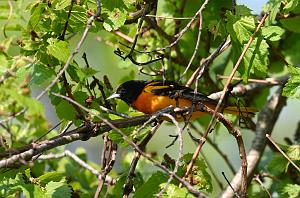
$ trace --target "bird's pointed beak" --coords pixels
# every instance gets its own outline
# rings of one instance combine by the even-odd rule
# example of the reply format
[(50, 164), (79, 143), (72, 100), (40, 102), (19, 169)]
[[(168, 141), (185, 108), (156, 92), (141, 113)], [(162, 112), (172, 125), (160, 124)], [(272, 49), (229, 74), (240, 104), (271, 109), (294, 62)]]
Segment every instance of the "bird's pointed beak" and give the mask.
[(113, 94), (107, 98), (105, 99), (108, 100), (115, 98), (120, 98), (120, 94), (116, 93)]

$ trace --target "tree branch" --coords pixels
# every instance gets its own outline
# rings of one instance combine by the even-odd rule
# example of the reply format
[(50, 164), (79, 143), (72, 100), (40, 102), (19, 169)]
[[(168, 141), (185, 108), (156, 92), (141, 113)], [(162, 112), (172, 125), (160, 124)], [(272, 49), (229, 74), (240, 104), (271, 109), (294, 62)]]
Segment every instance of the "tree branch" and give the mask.
[[(279, 115), (279, 114), (286, 103), (286, 97), (281, 96), (282, 88), (280, 87), (277, 91), (268, 101), (258, 115), (258, 119), (256, 131), (256, 137), (255, 137), (250, 150), (248, 153), (247, 159), (248, 167), (247, 174), (248, 184), (252, 180), (256, 166), (257, 166), (264, 151), (266, 144), (266, 133), (270, 132), (271, 133)], [(230, 183), (237, 192), (241, 187), (241, 168), (234, 177)], [(229, 197), (233, 197), (234, 193), (230, 187), (227, 187), (225, 191), (221, 195), (222, 198)]]
[[(24, 148), (14, 149), (14, 151), (8, 151), (1, 155), (4, 156), (8, 156), (13, 155), (7, 158), (0, 161), (0, 168), (8, 167), (12, 167), (19, 163), (21, 160), (30, 161), (33, 156), (37, 155), (56, 147), (68, 144), (75, 141), (80, 140), (88, 140), (89, 138), (97, 136), (111, 130), (113, 128), (106, 123), (100, 123), (98, 124), (91, 124), (84, 126), (78, 128), (66, 133), (44, 141), (29, 145)], [(152, 115), (144, 115), (130, 118), (114, 120), (108, 121), (117, 128), (123, 128), (140, 125), (147, 121)]]

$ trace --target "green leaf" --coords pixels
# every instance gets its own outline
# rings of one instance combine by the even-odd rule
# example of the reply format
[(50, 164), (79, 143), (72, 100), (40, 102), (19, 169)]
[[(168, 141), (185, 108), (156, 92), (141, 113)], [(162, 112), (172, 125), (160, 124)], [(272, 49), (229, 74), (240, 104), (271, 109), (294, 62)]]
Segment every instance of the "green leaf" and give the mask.
[(83, 72), (84, 73), (86, 77), (91, 77), (95, 75), (97, 72), (98, 74), (98, 71), (92, 68), (80, 68), (81, 72)]
[(284, 19), (280, 20), (281, 25), (282, 23), (283, 28), (284, 28), (292, 32), (299, 33), (300, 33), (300, 29), (299, 28), (295, 28), (300, 26), (300, 16), (294, 16), (296, 17), (291, 17)]
[[(300, 33), (299, 27), (300, 23), (300, 16), (296, 15), (294, 16), (289, 16), (280, 20), (280, 22), (284, 28), (285, 28), (292, 32)], [(286, 2), (288, 3), (283, 4), (284, 6), (282, 11), (283, 13), (283, 15), (293, 14), (295, 13), (299, 13), (300, 11), (300, 5), (299, 0), (290, 0)]]
[(47, 47), (47, 53), (62, 62), (65, 63), (70, 55), (69, 45), (68, 42), (59, 40), (54, 38), (50, 38), (46, 41), (50, 44)]
[(71, 197), (71, 190), (68, 185), (62, 182), (55, 182), (51, 181), (45, 186), (46, 194), (44, 194), (48, 197), (62, 198), (66, 198)]
[[(193, 174), (193, 178), (195, 183), (196, 183), (197, 188), (201, 190), (205, 190), (208, 192), (212, 192), (213, 189), (211, 176), (209, 174), (207, 170), (207, 166), (204, 160), (202, 159), (197, 158), (197, 159), (194, 164), (193, 171), (191, 174)], [(185, 164), (185, 166), (183, 167), (186, 167), (191, 160), (192, 158), (192, 154), (188, 153), (190, 154), (186, 154), (183, 156), (183, 160)], [(186, 168), (183, 169), (185, 170)]]
[(268, 27), (263, 27), (261, 28), (262, 32), (262, 36), (263, 35), (265, 39), (272, 41), (276, 41), (280, 40), (284, 32), (284, 29), (280, 28), (282, 27), (276, 26), (266, 26)]
[(273, 156), (271, 161), (268, 164), (268, 170), (275, 175), (280, 175), (285, 172), (287, 164), (288, 164), (287, 160), (280, 154), (274, 154), (274, 156)]
[(289, 146), (286, 153), (290, 158), (292, 160), (300, 160), (300, 146), (298, 145), (293, 145)]
[(118, 198), (118, 197), (122, 197), (123, 187), (125, 183), (127, 176), (128, 175), (124, 174), (122, 175), (121, 175), (114, 186), (114, 188), (113, 188), (109, 197)]
[(283, 13), (287, 14), (292, 11), (296, 8), (297, 8), (299, 1), (300, 0), (288, 0), (287, 3), (286, 2), (282, 10), (283, 12)]
[(86, 23), (88, 19), (86, 14), (87, 10), (83, 7), (82, 6), (74, 5), (72, 9), (71, 15), (69, 21), (70, 29), (71, 27), (73, 32), (77, 32), (85, 28), (86, 27)]
[[(173, 184), (170, 184), (166, 190), (163, 194), (163, 197), (166, 198), (177, 198), (181, 197), (188, 198), (194, 198), (195, 196), (189, 193), (189, 191), (185, 188), (180, 188), (177, 186)], [(160, 188), (162, 188), (166, 185), (164, 184), (160, 186), (162, 187)]]
[(233, 40), (242, 44), (246, 43), (247, 42), (254, 31), (256, 26), (255, 25), (256, 20), (255, 19), (253, 16), (244, 16), (240, 17), (232, 14), (231, 12), (227, 11), (226, 15), (227, 17), (227, 23), (226, 27), (230, 35)]
[(251, 15), (251, 11), (253, 11), (246, 6), (244, 5), (237, 5), (236, 8), (236, 15), (241, 16), (247, 16)]
[(42, 64), (37, 63), (35, 64), (34, 64), (31, 76), (32, 76), (30, 82), (31, 83), (38, 86), (43, 86), (48, 83), (48, 82), (52, 80), (52, 76), (53, 78), (56, 74), (53, 70), (49, 68)]
[(277, 15), (280, 11), (281, 4), (282, 0), (269, 0), (267, 4), (265, 6), (264, 4), (263, 11), (266, 13), (270, 13), (268, 18), (267, 19), (265, 23), (266, 25), (270, 25), (274, 23)]
[[(269, 59), (268, 57), (269, 53), (268, 49), (269, 47), (266, 41), (264, 39), (263, 41), (261, 37), (259, 37), (254, 39), (254, 40), (247, 51), (243, 59), (242, 63), (238, 69), (239, 73), (241, 74), (244, 81), (247, 82), (250, 75), (256, 76), (264, 78), (266, 76), (269, 63)], [(237, 55), (239, 54), (238, 52)]]
[(1, 62), (0, 69), (0, 73), (1, 75), (5, 72), (7, 67), (8, 67), (8, 61), (5, 55), (3, 54), (5, 53), (0, 52), (0, 64)]
[(43, 16), (45, 8), (48, 5), (45, 3), (38, 3), (34, 5), (31, 10), (32, 13), (28, 22), (28, 28), (31, 29), (35, 30), (37, 26), (40, 22)]
[(300, 99), (300, 68), (298, 68), (294, 67), (290, 65), (289, 64), (288, 69), (291, 74), (291, 76), (283, 89), (283, 91), (282, 95), (287, 97)]
[(294, 65), (298, 65), (300, 61), (300, 55), (299, 57), (298, 53), (294, 53), (300, 51), (300, 39), (298, 39), (300, 36), (300, 34), (296, 33), (292, 33), (294, 34), (289, 34), (289, 36), (284, 40), (285, 45), (282, 46), (282, 53), (284, 56), (284, 58), (289, 64)]
[(26, 111), (26, 114), (32, 115), (41, 116), (44, 114), (44, 107), (40, 102), (33, 98), (26, 95), (23, 95), (12, 89), (5, 89), (5, 91), (9, 97), (13, 98), (18, 104), (19, 105), (29, 109)]
[(68, 6), (70, 5), (72, 0), (53, 0), (52, 4), (55, 8), (56, 10), (60, 10), (64, 9)]
[(76, 117), (77, 113), (73, 106), (68, 102), (63, 100), (61, 100), (59, 104), (56, 107), (56, 113), (58, 117), (62, 120), (74, 120)]
[(288, 184), (286, 185), (282, 188), (281, 188), (279, 192), (281, 193), (283, 197), (286, 197), (288, 195), (289, 198), (295, 198), (300, 197), (300, 185), (296, 184)]
[(53, 182), (58, 182), (62, 180), (63, 179), (63, 175), (62, 177), (61, 173), (57, 172), (48, 172), (44, 174), (39, 177), (38, 178), (38, 179), (42, 185), (46, 185), (48, 183), (52, 181)]
[(43, 191), (42, 190), (38, 185), (30, 184), (25, 183), (23, 176), (21, 173), (19, 173), (13, 178), (5, 178), (0, 181), (0, 196), (3, 197), (9, 197), (9, 195), (13, 195), (18, 191), (22, 191), (26, 198), (27, 197), (32, 198), (36, 197), (40, 197), (43, 195)]
[(107, 31), (117, 30), (118, 29), (122, 26), (123, 26), (126, 20), (127, 15), (128, 11), (128, 5), (133, 4), (133, 2), (129, 2), (128, 0), (118, 0), (114, 1), (108, 0), (104, 0), (102, 1), (103, 7), (103, 13), (108, 16), (106, 17), (104, 21), (103, 26)]
[(107, 18), (104, 20), (103, 27), (108, 31), (116, 30), (120, 28), (120, 27), (124, 25), (125, 21), (126, 21), (127, 13), (124, 9), (122, 10), (121, 10), (118, 8), (114, 8), (114, 10), (109, 13)]
[(159, 185), (167, 181), (169, 177), (168, 175), (162, 172), (158, 171), (157, 172), (152, 174), (150, 178), (139, 188), (136, 191), (133, 197), (136, 198), (151, 198), (155, 196), (160, 190)]
[(73, 64), (69, 66), (67, 70), (68, 73), (72, 79), (73, 80), (76, 82), (84, 82), (84, 81), (86, 77), (83, 71), (84, 70), (78, 67), (80, 66)]

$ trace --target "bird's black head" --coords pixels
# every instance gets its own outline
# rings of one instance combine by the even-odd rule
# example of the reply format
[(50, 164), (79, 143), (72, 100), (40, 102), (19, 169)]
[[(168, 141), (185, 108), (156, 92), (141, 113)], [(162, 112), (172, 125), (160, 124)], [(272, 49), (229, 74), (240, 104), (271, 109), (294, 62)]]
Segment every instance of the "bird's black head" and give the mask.
[(142, 91), (144, 87), (145, 87), (147, 83), (146, 81), (136, 80), (130, 80), (120, 85), (115, 93), (106, 99), (119, 98), (124, 101), (128, 104), (132, 104), (137, 98)]

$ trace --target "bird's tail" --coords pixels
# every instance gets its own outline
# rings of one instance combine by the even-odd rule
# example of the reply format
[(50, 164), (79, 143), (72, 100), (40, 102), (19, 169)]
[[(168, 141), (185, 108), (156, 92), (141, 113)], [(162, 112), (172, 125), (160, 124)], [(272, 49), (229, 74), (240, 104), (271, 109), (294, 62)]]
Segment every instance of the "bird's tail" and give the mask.
[(255, 115), (255, 114), (258, 110), (254, 108), (250, 107), (241, 107), (233, 106), (229, 106), (224, 109), (224, 113), (226, 113), (236, 115), (249, 116), (251, 117)]

